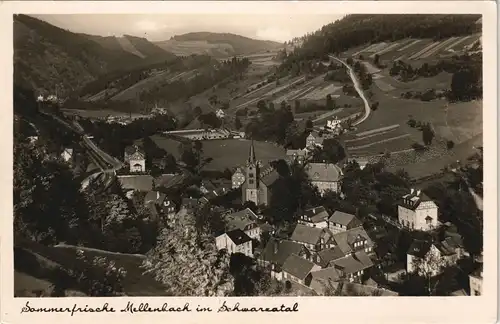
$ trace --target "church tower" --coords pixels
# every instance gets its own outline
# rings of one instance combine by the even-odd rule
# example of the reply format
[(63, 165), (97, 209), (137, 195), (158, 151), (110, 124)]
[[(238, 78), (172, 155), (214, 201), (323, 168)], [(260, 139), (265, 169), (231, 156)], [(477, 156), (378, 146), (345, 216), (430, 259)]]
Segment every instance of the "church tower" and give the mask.
[(250, 148), (249, 155), (246, 165), (246, 184), (245, 188), (246, 192), (244, 194), (245, 197), (244, 202), (249, 201), (253, 201), (258, 207), (259, 203), (258, 195), (259, 185), (259, 163), (256, 159), (254, 147), (253, 140), (252, 140)]

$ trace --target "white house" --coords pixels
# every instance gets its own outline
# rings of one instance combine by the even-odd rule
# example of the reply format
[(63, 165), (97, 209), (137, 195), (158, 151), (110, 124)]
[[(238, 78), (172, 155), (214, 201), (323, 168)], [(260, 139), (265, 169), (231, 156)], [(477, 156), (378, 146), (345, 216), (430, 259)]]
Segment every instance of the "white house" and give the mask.
[(331, 120), (327, 120), (326, 126), (326, 130), (327, 129), (337, 134), (340, 134), (342, 131), (342, 127), (341, 120), (340, 120), (336, 117), (335, 117)]
[(65, 148), (63, 152), (61, 154), (61, 158), (66, 162), (70, 162), (73, 158), (73, 149), (71, 148)]
[(437, 227), (438, 225), (438, 207), (432, 200), (419, 190), (411, 189), (411, 193), (402, 197), (402, 201), (398, 205), (398, 221), (405, 227), (416, 230), (428, 231)]
[(223, 119), (225, 117), (225, 113), (222, 109), (218, 109), (216, 112), (216, 116), (220, 119)]
[(146, 159), (144, 150), (136, 145), (132, 146), (130, 146), (126, 147), (125, 152), (124, 161), (129, 163), (130, 172), (145, 172), (146, 170)]
[(37, 101), (40, 102), (44, 101), (44, 96), (42, 95), (40, 95), (37, 97)]
[(240, 229), (234, 229), (234, 230), (224, 233), (216, 237), (216, 245), (219, 250), (226, 249), (230, 253), (241, 253), (249, 257), (253, 257), (252, 244), (252, 239)]

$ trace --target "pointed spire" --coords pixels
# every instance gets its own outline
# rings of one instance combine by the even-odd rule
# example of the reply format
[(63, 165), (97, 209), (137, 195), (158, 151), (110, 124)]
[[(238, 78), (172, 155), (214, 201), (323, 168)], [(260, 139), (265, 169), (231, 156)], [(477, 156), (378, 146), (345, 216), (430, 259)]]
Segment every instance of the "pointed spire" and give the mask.
[(249, 154), (249, 159), (247, 160), (251, 163), (255, 163), (256, 161), (256, 159), (254, 149), (254, 142), (252, 138)]

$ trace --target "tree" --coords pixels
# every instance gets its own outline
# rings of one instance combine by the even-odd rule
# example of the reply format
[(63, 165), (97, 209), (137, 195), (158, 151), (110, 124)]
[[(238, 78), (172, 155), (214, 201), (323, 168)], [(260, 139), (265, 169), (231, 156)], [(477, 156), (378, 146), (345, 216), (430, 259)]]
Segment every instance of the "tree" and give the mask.
[(144, 264), (145, 274), (152, 273), (158, 281), (166, 286), (170, 294), (177, 296), (226, 296), (232, 293), (234, 288), (234, 280), (229, 271), (229, 265), (230, 259), (228, 253), (224, 250), (218, 251), (212, 236), (205, 233), (201, 233), (196, 230), (194, 216), (183, 211), (178, 214), (177, 220), (171, 228), (162, 230), (159, 236), (157, 245), (148, 255)]
[(198, 116), (202, 114), (202, 110), (200, 106), (197, 106), (194, 108), (194, 112), (195, 116)]
[(193, 213), (195, 220), (195, 227), (199, 233), (204, 233), (208, 235), (217, 236), (221, 234), (225, 231), (227, 223), (225, 219), (222, 217), (221, 213), (214, 210), (210, 204), (206, 204), (201, 207), (196, 208)]
[(436, 248), (435, 250), (432, 245), (431, 248), (423, 258), (413, 257), (412, 260), (412, 266), (416, 275), (420, 276), (424, 279), (426, 292), (430, 296), (434, 295), (437, 287), (438, 281), (432, 280), (442, 271), (445, 266), (444, 261), (438, 253)]
[(374, 63), (377, 67), (378, 66), (380, 62), (379, 63), (379, 58), (380, 60), (379, 54), (375, 54), (374, 59)]
[(453, 149), (455, 143), (451, 140), (449, 140), (446, 142), (447, 148), (448, 149), (450, 150)]
[(313, 153), (313, 160), (318, 162), (322, 162), (337, 163), (344, 159), (346, 155), (344, 148), (336, 139), (325, 139), (323, 144), (323, 148), (318, 150)]
[(327, 110), (331, 110), (335, 109), (335, 103), (333, 99), (332, 98), (331, 94), (328, 94), (326, 97), (326, 108)]
[(313, 123), (311, 119), (309, 119), (311, 118), (307, 119), (306, 123), (305, 130), (306, 133), (310, 133), (313, 129)]
[(428, 146), (432, 144), (432, 141), (434, 137), (434, 133), (432, 129), (431, 128), (429, 123), (428, 123), (422, 126), (422, 138), (425, 145)]
[(242, 124), (239, 118), (236, 115), (235, 120), (235, 127), (237, 130), (241, 129), (242, 125)]
[(376, 102), (371, 105), (371, 110), (374, 111), (378, 109), (379, 103), (380, 102)]
[(300, 99), (299, 101), (298, 99), (294, 101), (294, 105), (295, 113), (298, 113), (300, 110)]

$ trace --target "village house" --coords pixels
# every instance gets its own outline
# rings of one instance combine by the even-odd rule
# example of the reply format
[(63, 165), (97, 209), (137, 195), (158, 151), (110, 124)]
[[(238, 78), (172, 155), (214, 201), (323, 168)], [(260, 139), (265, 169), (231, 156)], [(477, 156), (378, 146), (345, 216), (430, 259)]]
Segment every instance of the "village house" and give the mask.
[(289, 162), (296, 162), (300, 164), (304, 164), (306, 161), (308, 154), (308, 150), (306, 149), (287, 149), (286, 154), (287, 158)]
[(334, 243), (332, 240), (332, 233), (326, 228), (311, 227), (306, 225), (301, 224), (297, 224), (289, 240), (305, 245), (309, 250), (316, 252), (320, 251), (326, 248), (334, 247)]
[(483, 272), (483, 266), (482, 262), (481, 262), (476, 270), (469, 275), (469, 279), (470, 293), (471, 296), (478, 296), (482, 295)]
[(268, 206), (272, 198), (272, 194), (273, 186), (280, 177), (277, 171), (269, 165), (266, 169), (262, 169), (262, 163), (256, 159), (253, 141), (250, 146), (249, 157), (247, 161), (246, 170), (245, 181), (242, 186), (242, 200), (243, 204), (249, 201), (254, 202), (257, 206), (261, 205)]
[(298, 221), (299, 224), (301, 224), (312, 227), (323, 228), (328, 228), (328, 221), (329, 215), (326, 209), (322, 206), (315, 207), (311, 208), (304, 211), (302, 215)]
[(311, 132), (306, 139), (306, 148), (310, 150), (312, 150), (317, 147), (323, 148), (323, 143), (325, 139), (323, 136), (322, 136), (317, 132)]
[(411, 189), (410, 193), (403, 196), (401, 201), (398, 205), (398, 221), (405, 227), (414, 230), (429, 231), (427, 230), (435, 229), (438, 225), (438, 207), (429, 197), (419, 190)]
[(149, 175), (122, 175), (117, 177), (120, 183), (122, 188), (126, 195), (130, 199), (134, 192), (148, 192), (153, 190), (154, 178)]
[(240, 188), (241, 186), (245, 181), (245, 176), (241, 168), (238, 167), (233, 174), (231, 179), (232, 183), (232, 188), (235, 189)]
[(341, 133), (343, 129), (341, 119), (340, 121), (336, 115), (333, 119), (329, 120), (327, 120), (325, 128), (330, 131), (337, 135), (341, 134)]
[(302, 244), (288, 240), (282, 240), (277, 238), (271, 237), (262, 252), (259, 256), (257, 262), (262, 267), (266, 267), (270, 268), (271, 277), (281, 281), (283, 277), (282, 269), (285, 262), (290, 255), (294, 254), (307, 260), (312, 261), (312, 253)]
[(251, 209), (247, 208), (227, 215), (226, 214), (225, 218), (227, 222), (227, 230), (240, 229), (252, 239), (260, 240), (261, 234), (262, 232), (260, 227), (257, 222), (256, 222), (259, 218)]
[(341, 276), (345, 278), (350, 282), (360, 282), (365, 271), (370, 268), (374, 265), (372, 260), (365, 251), (360, 251), (358, 252), (354, 252), (344, 257), (330, 262), (329, 266), (333, 266), (340, 272)]
[(174, 202), (168, 198), (166, 194), (158, 191), (151, 191), (146, 194), (144, 204), (146, 207), (150, 207), (155, 206), (155, 208), (159, 213), (159, 215), (165, 216), (167, 220), (171, 220), (175, 216), (176, 210), (176, 206)]
[(331, 266), (337, 260), (353, 254), (362, 252), (368, 256), (373, 254), (374, 244), (373, 242), (362, 226), (360, 226), (352, 229), (334, 234), (332, 238), (332, 243), (329, 248), (319, 251), (317, 255), (318, 258), (317, 263), (325, 267)]
[(340, 184), (343, 174), (341, 169), (337, 165), (330, 163), (308, 163), (305, 168), (307, 174), (310, 179), (313, 186), (317, 187), (322, 196), (326, 191), (330, 190), (339, 193), (341, 188)]
[(74, 157), (74, 150), (71, 148), (65, 148), (61, 154), (61, 157), (65, 162), (70, 163), (73, 161)]
[(253, 257), (252, 243), (252, 239), (240, 229), (235, 229), (224, 233), (216, 237), (216, 245), (219, 250), (226, 249), (230, 254), (237, 253), (241, 253), (249, 257)]
[(216, 114), (217, 118), (222, 119), (225, 117), (225, 113), (222, 109), (218, 109), (216, 112)]
[(203, 140), (227, 139), (232, 134), (228, 130), (224, 129), (208, 129), (210, 130), (202, 129), (190, 129), (188, 130), (181, 130), (169, 131), (165, 132), (166, 135), (170, 135), (175, 136), (186, 138), (194, 141)]
[(129, 168), (130, 172), (146, 172), (146, 158), (145, 153), (143, 149), (136, 145), (132, 145), (125, 148), (124, 159), (125, 163), (129, 163)]
[(299, 256), (295, 254), (291, 254), (286, 260), (283, 266), (283, 281), (291, 281), (305, 286), (309, 286), (311, 282), (312, 278), (311, 271), (317, 270), (321, 270), (321, 267), (306, 259)]
[(361, 221), (353, 215), (339, 211), (335, 211), (332, 215), (327, 221), (329, 230), (334, 234), (352, 229), (362, 225)]
[(461, 242), (454, 237), (450, 237), (440, 242), (431, 242), (419, 240), (415, 240), (411, 245), (407, 253), (407, 272), (430, 273), (433, 277), (441, 273), (444, 267), (450, 266), (456, 264), (457, 261), (464, 256), (464, 251)]
[(181, 204), (181, 208), (186, 210), (187, 212), (191, 212), (198, 207), (199, 203), (199, 200), (191, 197), (184, 197), (186, 198), (182, 198)]

